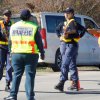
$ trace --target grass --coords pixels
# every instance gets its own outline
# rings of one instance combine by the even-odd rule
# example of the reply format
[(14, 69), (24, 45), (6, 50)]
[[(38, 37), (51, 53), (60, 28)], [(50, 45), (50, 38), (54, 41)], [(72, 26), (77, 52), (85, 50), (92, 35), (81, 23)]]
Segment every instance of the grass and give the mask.
[(48, 67), (39, 67), (41, 66), (37, 67), (36, 71), (37, 69), (37, 72), (53, 72), (52, 68)]
[[(94, 66), (82, 66), (78, 67), (78, 70), (83, 71), (100, 71), (100, 69), (98, 67)], [(37, 68), (37, 72), (53, 72), (52, 68), (50, 66), (46, 67), (47, 66), (43, 67), (45, 66), (40, 67), (42, 66), (38, 66)]]
[(82, 66), (78, 67), (79, 70), (88, 71), (100, 71), (100, 69), (98, 67), (94, 66)]

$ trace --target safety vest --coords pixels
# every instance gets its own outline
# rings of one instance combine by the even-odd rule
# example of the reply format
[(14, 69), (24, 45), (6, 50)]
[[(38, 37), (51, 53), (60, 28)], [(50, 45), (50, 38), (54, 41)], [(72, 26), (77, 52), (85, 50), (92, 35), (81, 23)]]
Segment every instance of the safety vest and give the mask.
[[(4, 22), (3, 20), (0, 21), (1, 33), (6, 35), (5, 39), (4, 40), (0, 40), (0, 44), (3, 45), (8, 45), (8, 39), (9, 31), (7, 34), (7, 31), (5, 27)], [(10, 24), (9, 27), (11, 26), (11, 22), (8, 24)]]
[[(65, 36), (61, 36), (61, 40), (65, 42), (74, 42), (72, 41), (77, 42), (81, 39), (80, 38), (78, 35), (78, 37), (68, 38), (67, 39), (63, 37)], [(74, 19), (70, 19), (67, 23), (67, 21), (64, 22), (64, 26), (67, 28), (69, 24), (73, 21), (76, 21)]]
[(38, 54), (39, 52), (39, 50), (35, 41), (35, 36), (38, 26), (34, 24), (32, 23), (34, 22), (30, 22), (20, 21), (11, 26), (11, 28), (10, 35), (12, 44), (11, 48), (11, 52), (14, 53), (27, 53)]

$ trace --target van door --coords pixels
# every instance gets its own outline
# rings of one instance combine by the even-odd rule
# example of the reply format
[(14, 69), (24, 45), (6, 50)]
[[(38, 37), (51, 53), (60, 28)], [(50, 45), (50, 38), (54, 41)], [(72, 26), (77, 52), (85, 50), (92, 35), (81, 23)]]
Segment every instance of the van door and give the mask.
[[(79, 48), (78, 53), (77, 64), (80, 65), (86, 65), (90, 63), (90, 59), (89, 61), (90, 56), (89, 45), (88, 46), (89, 39), (88, 41), (89, 34), (86, 33), (80, 40), (79, 43)], [(83, 25), (83, 19), (82, 21), (81, 17), (79, 17), (75, 16), (75, 20), (80, 24)]]
[(64, 21), (65, 19), (63, 15), (56, 14), (58, 15), (54, 14), (54, 15), (50, 13), (46, 14), (48, 13), (42, 13), (41, 18), (41, 27), (46, 29), (47, 44), (47, 49), (45, 51), (47, 60), (46, 58), (46, 62), (53, 63), (55, 63), (55, 57), (57, 50), (59, 47), (60, 43), (59, 39), (56, 34), (56, 30), (55, 32), (57, 26), (58, 26), (59, 23)]
[(90, 35), (88, 33), (84, 33), (86, 34), (80, 39), (79, 44), (78, 58), (78, 64), (81, 65), (90, 65), (91, 63), (90, 54), (91, 56), (90, 51), (90, 45), (89, 47), (90, 39), (89, 41)]
[[(88, 43), (89, 47), (90, 55), (91, 64), (96, 65), (100, 63), (100, 57), (99, 59), (100, 55), (100, 49), (97, 41), (99, 40), (93, 36), (92, 35), (88, 33), (89, 34), (88, 41), (89, 39)], [(93, 29), (98, 29), (97, 25), (91, 20), (86, 18), (84, 18), (84, 21), (86, 28)]]

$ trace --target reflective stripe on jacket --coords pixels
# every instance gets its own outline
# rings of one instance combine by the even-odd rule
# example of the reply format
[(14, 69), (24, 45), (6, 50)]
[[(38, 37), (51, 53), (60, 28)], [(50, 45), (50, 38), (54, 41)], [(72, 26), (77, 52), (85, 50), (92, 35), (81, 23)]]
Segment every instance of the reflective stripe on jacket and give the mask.
[[(64, 38), (62, 35), (62, 40), (65, 42), (72, 42), (73, 41), (78, 42), (80, 39), (80, 37), (78, 36), (71, 38)], [(69, 22), (65, 21), (64, 24), (66, 28), (67, 28), (72, 21), (76, 21), (73, 19), (72, 18)]]
[(8, 42), (2, 41), (0, 41), (0, 44), (3, 45), (8, 45)]
[[(2, 34), (6, 34), (5, 31), (6, 33), (5, 26), (3, 20), (1, 20), (0, 23), (1, 28), (1, 32)], [(7, 39), (3, 40), (0, 40), (0, 44), (3, 45), (8, 45), (8, 43)], [(5, 36), (5, 38), (6, 38), (6, 37)]]
[(35, 41), (35, 36), (38, 26), (34, 24), (32, 23), (34, 22), (30, 22), (26, 21), (28, 22), (22, 21), (20, 21), (11, 26), (10, 35), (12, 45), (11, 48), (11, 52), (14, 53), (31, 53), (35, 54), (39, 53), (39, 50)]

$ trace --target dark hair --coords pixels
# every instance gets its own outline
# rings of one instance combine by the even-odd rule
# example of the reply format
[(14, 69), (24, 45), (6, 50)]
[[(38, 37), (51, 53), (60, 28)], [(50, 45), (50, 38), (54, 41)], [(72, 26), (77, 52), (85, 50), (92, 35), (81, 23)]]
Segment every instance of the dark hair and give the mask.
[(74, 9), (70, 7), (67, 8), (62, 12), (67, 13), (73, 13), (74, 15)]
[(7, 11), (6, 9), (3, 13), (3, 15), (7, 16), (11, 16), (12, 15), (11, 11), (7, 9)]
[(10, 10), (5, 10), (3, 13), (3, 15), (7, 16), (11, 16), (12, 14)]
[(23, 9), (20, 15), (20, 18), (24, 21), (30, 20), (29, 19), (31, 16), (31, 14), (29, 10), (28, 9), (24, 9), (24, 11)]

